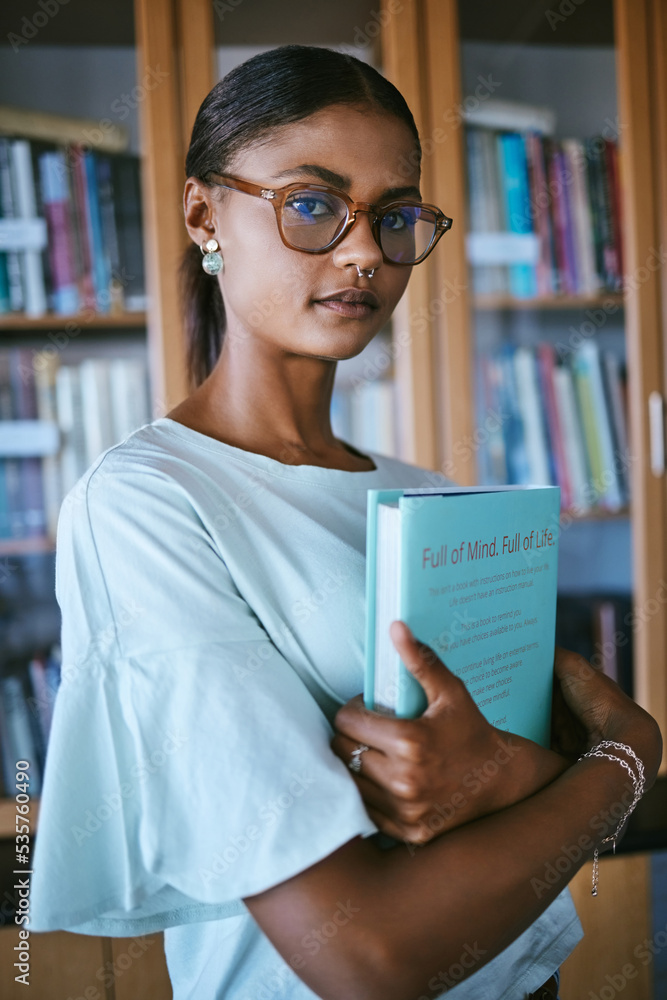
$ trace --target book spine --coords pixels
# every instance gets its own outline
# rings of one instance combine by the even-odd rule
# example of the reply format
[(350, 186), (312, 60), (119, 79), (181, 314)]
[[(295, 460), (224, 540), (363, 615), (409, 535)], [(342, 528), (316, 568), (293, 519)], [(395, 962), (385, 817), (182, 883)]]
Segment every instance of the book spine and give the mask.
[(98, 154), (96, 159), (98, 195), (99, 199), (102, 242), (105, 251), (107, 266), (107, 278), (111, 310), (122, 310), (123, 304), (122, 287), (119, 280), (120, 268), (120, 255), (114, 207), (114, 198), (111, 161), (108, 156)]
[(9, 787), (14, 785), (15, 764), (17, 760), (26, 760), (30, 763), (29, 774), (29, 794), (33, 797), (38, 796), (41, 790), (41, 766), (40, 749), (37, 743), (26, 700), (24, 688), (20, 678), (15, 675), (8, 675), (0, 678), (0, 709), (3, 719), (2, 730), (4, 734), (3, 755), (5, 782)]
[[(24, 140), (16, 140), (11, 143), (12, 169), (12, 177), (16, 195), (16, 217), (23, 219), (36, 218), (36, 198), (30, 144)], [(25, 311), (28, 316), (41, 316), (46, 312), (47, 304), (42, 261), (40, 252), (35, 250), (20, 251), (20, 257), (24, 285)]]
[(561, 488), (561, 501), (564, 509), (569, 509), (573, 503), (573, 497), (564, 442), (564, 432), (561, 424), (556, 397), (556, 391), (554, 381), (555, 357), (554, 349), (548, 344), (544, 343), (538, 346), (538, 371), (542, 392), (542, 396), (545, 401), (550, 442), (555, 465), (555, 480)]
[(479, 386), (477, 397), (481, 404), (478, 414), (478, 423), (488, 434), (487, 446), (480, 450), (487, 467), (480, 471), (480, 482), (491, 484), (506, 484), (509, 480), (503, 424), (506, 419), (502, 406), (502, 373), (499, 362), (494, 356), (482, 354), (477, 365), (477, 375)]
[(558, 365), (554, 368), (553, 375), (556, 402), (563, 435), (563, 443), (571, 491), (570, 504), (573, 509), (584, 511), (590, 507), (587, 490), (589, 476), (583, 434), (571, 371), (564, 365)]
[(82, 362), (79, 367), (84, 435), (86, 448), (86, 467), (92, 464), (104, 451), (115, 443), (112, 421), (112, 406), (109, 379), (109, 360), (101, 358), (89, 358)]
[(81, 306), (85, 310), (96, 311), (96, 299), (92, 268), (92, 247), (90, 239), (91, 225), (89, 218), (89, 200), (87, 190), (87, 183), (83, 151), (78, 147), (73, 147), (71, 158), (73, 169), (72, 179), (73, 183), (76, 228), (80, 258), (80, 269), (79, 273)]
[[(507, 224), (508, 231), (521, 234), (532, 233), (533, 229), (530, 214), (528, 179), (523, 137), (515, 133), (504, 133), (499, 136), (500, 156), (503, 167), (503, 183)], [(536, 270), (533, 264), (511, 264), (509, 268), (510, 290), (516, 298), (531, 298), (537, 294)]]
[(599, 488), (605, 506), (612, 510), (617, 510), (623, 505), (623, 499), (619, 483), (618, 470), (619, 456), (615, 454), (611, 426), (611, 421), (604, 390), (599, 350), (596, 344), (590, 341), (582, 344), (578, 351), (579, 363), (584, 365), (590, 381), (590, 393), (595, 430), (601, 465), (601, 476), (599, 482)]
[(129, 311), (146, 309), (146, 296), (141, 205), (141, 194), (138, 157), (120, 154), (111, 159), (113, 202), (118, 240), (119, 262), (118, 280), (121, 285), (125, 309)]
[(107, 249), (103, 242), (101, 213), (97, 171), (97, 154), (87, 151), (84, 155), (84, 166), (86, 178), (86, 188), (88, 200), (88, 208), (87, 217), (89, 226), (88, 235), (91, 250), (92, 272), (97, 312), (108, 313), (110, 309), (110, 270)]
[(552, 255), (553, 239), (550, 217), (548, 209), (550, 198), (547, 188), (542, 141), (538, 135), (531, 133), (526, 136), (526, 150), (529, 173), (530, 198), (535, 220), (535, 229), (538, 235), (540, 249), (539, 262), (536, 269), (537, 295), (547, 297), (555, 293), (554, 270)]
[(49, 253), (53, 283), (53, 301), (54, 311), (62, 316), (74, 313), (78, 310), (79, 298), (71, 252), (71, 238), (69, 232), (69, 214), (67, 200), (67, 189), (63, 182), (62, 172), (64, 168), (61, 153), (44, 153), (39, 159), (43, 202), (48, 231)]
[[(21, 508), (23, 516), (23, 532), (26, 537), (43, 537), (46, 531), (41, 459), (36, 457), (24, 457), (19, 460), (21, 491)], [(37, 408), (34, 371), (31, 352), (27, 349), (14, 348), (9, 351), (9, 369), (12, 398), (12, 411), (14, 419), (25, 420), (33, 420), (37, 418)]]
[(621, 223), (621, 201), (618, 154), (616, 143), (610, 139), (605, 139), (604, 150), (604, 158), (608, 176), (609, 206), (611, 221), (611, 240), (614, 249), (613, 262), (615, 289), (621, 289), (623, 281), (623, 253)]
[[(57, 425), (58, 419), (56, 396), (56, 374), (59, 364), (58, 358), (52, 354), (42, 354), (40, 358), (40, 362), (35, 368), (35, 383), (37, 399), (37, 412), (39, 419)], [(55, 541), (57, 530), (57, 524), (60, 506), (63, 497), (60, 470), (60, 455), (44, 455), (42, 464), (46, 529), (49, 537)]]
[(567, 262), (566, 237), (565, 233), (566, 222), (563, 187), (558, 158), (558, 149), (555, 142), (549, 141), (545, 143), (548, 180), (551, 196), (551, 218), (554, 237), (553, 241), (555, 254), (555, 267), (557, 278), (557, 290), (559, 294), (567, 294), (571, 292)]
[(630, 458), (626, 406), (624, 396), (624, 380), (621, 374), (621, 367), (617, 358), (609, 351), (602, 352), (603, 376), (611, 420), (614, 440), (614, 449), (619, 459), (619, 467), (622, 471), (623, 486), (625, 497), (629, 501), (630, 493)]
[(577, 271), (577, 260), (574, 221), (573, 188), (573, 175), (570, 169), (566, 155), (561, 145), (557, 153), (558, 172), (560, 183), (560, 202), (563, 215), (563, 230), (567, 284), (570, 294), (576, 294), (579, 290)]
[(534, 355), (526, 348), (517, 348), (515, 355), (515, 369), (518, 398), (526, 440), (530, 472), (529, 483), (541, 485), (551, 485), (546, 438), (544, 431), (544, 419), (540, 403)]
[(595, 267), (590, 200), (587, 182), (585, 157), (582, 143), (577, 140), (564, 140), (563, 145), (572, 179), (571, 189), (572, 193), (571, 203), (573, 207), (572, 216), (577, 267), (577, 287), (580, 294), (592, 296), (597, 294), (599, 287)]
[(516, 484), (525, 484), (529, 482), (531, 473), (529, 462), (525, 430), (520, 407), (515, 374), (514, 347), (508, 344), (503, 347), (497, 357), (501, 372), (502, 400), (502, 412), (505, 417), (503, 428), (509, 482)]
[[(11, 161), (11, 148), (9, 139), (0, 137), (0, 198), (2, 205), (2, 214), (4, 218), (13, 219), (17, 216)], [(11, 311), (20, 311), (24, 309), (25, 303), (21, 273), (21, 265), (18, 251), (8, 251), (6, 255), (6, 262), (9, 297), (9, 306)]]

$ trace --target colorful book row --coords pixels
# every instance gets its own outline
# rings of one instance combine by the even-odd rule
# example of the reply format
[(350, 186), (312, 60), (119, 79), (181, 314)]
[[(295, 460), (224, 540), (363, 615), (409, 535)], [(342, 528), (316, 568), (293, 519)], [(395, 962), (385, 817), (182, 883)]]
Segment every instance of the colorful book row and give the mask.
[(480, 477), (483, 483), (551, 484), (560, 486), (562, 508), (582, 513), (594, 508), (617, 512), (629, 502), (631, 461), (629, 448), (625, 370), (614, 353), (600, 350), (595, 342), (588, 340), (567, 358), (559, 358), (553, 346), (543, 342), (533, 349), (505, 344), (497, 351), (480, 356), (476, 367)]
[(557, 140), (531, 132), (512, 132), (470, 127), (466, 131), (470, 229), (483, 249), (485, 235), (492, 244), (494, 232), (533, 237), (533, 259), (514, 262), (477, 263), (472, 266), (473, 290), (478, 294), (507, 294), (523, 299), (564, 295), (595, 296), (604, 291), (622, 291), (623, 279), (622, 233), (618, 146), (613, 139), (596, 136), (583, 141), (576, 139)]
[[(23, 457), (16, 457), (16, 448), (5, 449), (5, 457), (0, 457), (0, 538), (55, 537), (59, 509), (64, 497), (101, 453), (151, 419), (145, 359), (135, 357), (89, 358), (78, 364), (60, 364), (58, 355), (21, 348), (12, 348), (0, 353), (0, 447), (6, 431), (12, 438), (12, 421), (19, 421), (25, 451)], [(39, 443), (44, 441), (44, 429), (50, 425), (56, 430), (56, 448), (39, 457)]]
[(16, 766), (18, 761), (28, 761), (29, 767), (25, 770), (29, 777), (29, 794), (33, 797), (39, 795), (43, 779), (44, 765), (56, 694), (60, 682), (61, 670), (61, 660), (60, 647), (56, 645), (46, 652), (36, 654), (26, 663), (16, 665), (0, 677), (0, 748), (4, 793), (12, 796), (15, 782)]
[[(37, 318), (49, 310), (59, 315), (142, 310), (146, 309), (139, 168), (139, 159), (134, 155), (93, 152), (75, 144), (62, 149), (43, 142), (0, 137), (0, 250), (0, 314), (14, 312)], [(38, 238), (42, 219), (46, 229), (46, 246)]]

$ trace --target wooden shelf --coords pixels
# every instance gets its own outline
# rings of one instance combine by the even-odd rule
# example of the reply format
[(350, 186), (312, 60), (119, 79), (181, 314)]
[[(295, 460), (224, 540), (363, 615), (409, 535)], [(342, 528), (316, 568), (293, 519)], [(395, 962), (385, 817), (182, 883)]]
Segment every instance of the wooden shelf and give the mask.
[(32, 537), (34, 538), (0, 539), (0, 557), (4, 556), (51, 552), (56, 548), (53, 539), (42, 537)]
[(607, 510), (599, 508), (593, 508), (584, 512), (576, 512), (565, 509), (561, 510), (561, 518), (571, 517), (575, 521), (582, 522), (616, 520), (628, 520), (631, 516), (631, 510), (629, 506), (625, 506), (615, 510)]
[(54, 329), (64, 329), (72, 325), (92, 330), (101, 329), (133, 328), (140, 329), (144, 328), (147, 322), (145, 312), (124, 312), (122, 313), (98, 314), (86, 313), (67, 315), (48, 314), (37, 317), (31, 317), (20, 314), (3, 314), (0, 318), (0, 331), (15, 331), (19, 332)]
[[(13, 839), (16, 834), (16, 804), (14, 798), (0, 798), (0, 839)], [(27, 818), (29, 823), (31, 835), (36, 831), (39, 811), (39, 800), (35, 799), (30, 801), (30, 811)]]
[(548, 298), (532, 299), (520, 299), (507, 295), (478, 295), (473, 298), (473, 305), (475, 309), (487, 311), (500, 310), (554, 310), (600, 308), (611, 305), (622, 307), (624, 302), (623, 294), (615, 292), (608, 293), (592, 297), (582, 296), (556, 296)]

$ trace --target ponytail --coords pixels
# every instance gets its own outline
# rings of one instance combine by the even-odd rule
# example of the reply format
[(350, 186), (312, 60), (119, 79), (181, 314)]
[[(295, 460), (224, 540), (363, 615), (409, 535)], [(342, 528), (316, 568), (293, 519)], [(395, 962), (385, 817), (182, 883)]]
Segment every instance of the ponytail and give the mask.
[[(327, 107), (341, 104), (384, 111), (394, 115), (408, 126), (415, 140), (415, 167), (419, 165), (421, 154), (418, 132), (412, 115), (401, 93), (375, 69), (352, 56), (322, 47), (295, 45), (285, 45), (254, 56), (235, 68), (214, 86), (202, 103), (196, 116), (185, 164), (186, 175), (206, 182), (208, 173), (230, 174), (235, 154), (267, 137), (277, 129), (302, 120)], [(194, 243), (184, 255), (181, 266), (181, 281), (190, 383), (196, 388), (210, 373), (220, 355), (225, 329), (225, 313), (218, 280), (202, 271), (200, 250)]]

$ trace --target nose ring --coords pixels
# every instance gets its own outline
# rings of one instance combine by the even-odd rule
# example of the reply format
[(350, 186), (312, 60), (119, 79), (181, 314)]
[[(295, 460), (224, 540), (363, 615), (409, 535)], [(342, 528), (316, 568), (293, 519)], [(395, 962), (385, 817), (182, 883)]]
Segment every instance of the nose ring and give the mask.
[(357, 269), (358, 276), (361, 277), (365, 275), (369, 278), (372, 278), (374, 274), (375, 268), (369, 269), (363, 269), (358, 266), (360, 265), (355, 265)]

